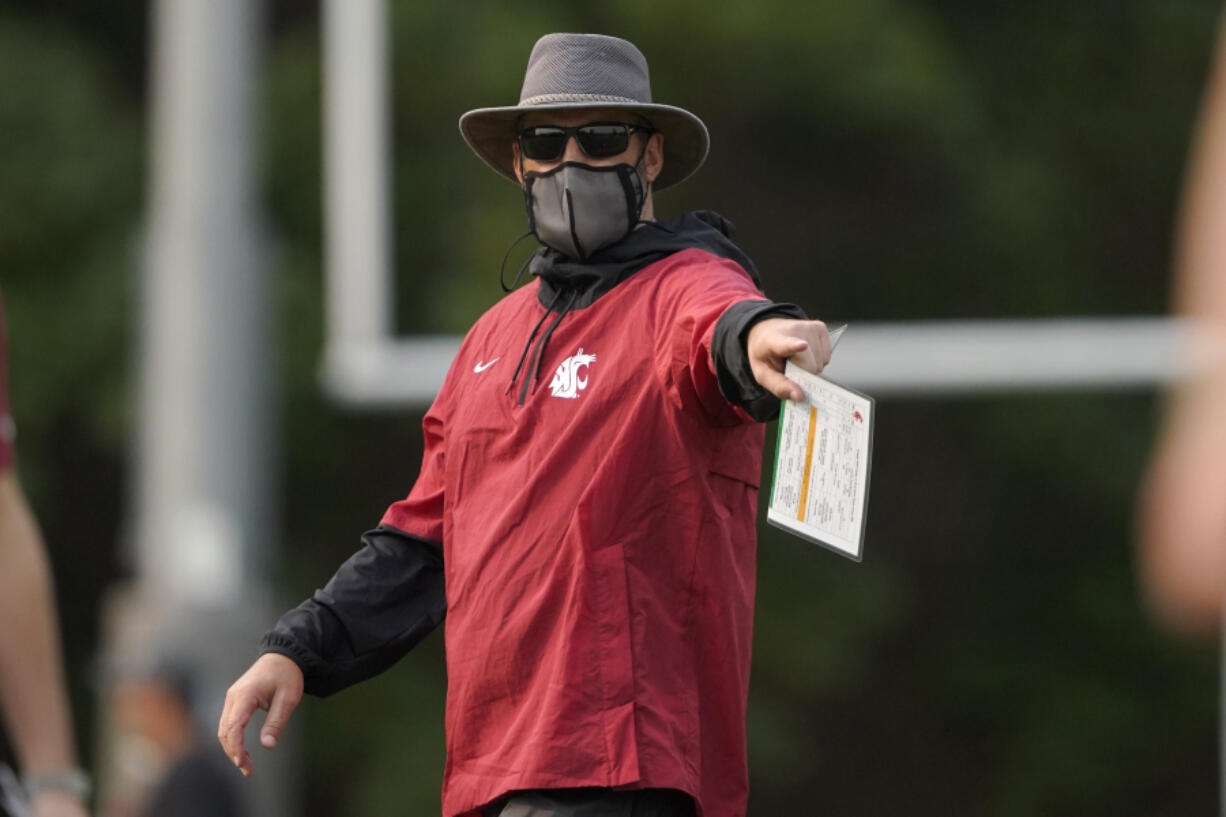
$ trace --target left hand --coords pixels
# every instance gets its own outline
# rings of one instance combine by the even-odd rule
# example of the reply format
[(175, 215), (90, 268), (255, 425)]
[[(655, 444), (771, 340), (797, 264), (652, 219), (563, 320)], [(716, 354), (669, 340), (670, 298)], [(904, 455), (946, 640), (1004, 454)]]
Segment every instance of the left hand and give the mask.
[(820, 373), (830, 361), (832, 348), (828, 328), (823, 321), (809, 321), (785, 318), (768, 318), (755, 324), (747, 336), (747, 353), (752, 371), (757, 383), (780, 399), (803, 400), (803, 392), (797, 384), (785, 377), (783, 373), (786, 361), (790, 359), (802, 368), (814, 373)]

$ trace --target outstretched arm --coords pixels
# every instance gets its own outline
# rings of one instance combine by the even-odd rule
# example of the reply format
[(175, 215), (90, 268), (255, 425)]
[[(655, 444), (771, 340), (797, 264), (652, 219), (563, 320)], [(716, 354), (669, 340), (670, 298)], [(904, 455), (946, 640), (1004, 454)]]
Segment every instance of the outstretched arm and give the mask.
[[(42, 539), (13, 470), (1, 470), (0, 475), (0, 704), (24, 775), (33, 780), (50, 780), (76, 769), (77, 761), (62, 670), (51, 575)], [(80, 798), (55, 789), (36, 790), (32, 797), (36, 817), (84, 817), (86, 810)]]
[(1188, 171), (1176, 240), (1174, 268), (1174, 306), (1178, 314), (1191, 319), (1203, 346), (1198, 356), (1207, 367), (1190, 382), (1180, 386), (1172, 396), (1160, 441), (1141, 493), (1138, 524), (1141, 581), (1152, 607), (1168, 624), (1181, 631), (1212, 632), (1220, 626), (1226, 582), (1226, 22), (1223, 18)]

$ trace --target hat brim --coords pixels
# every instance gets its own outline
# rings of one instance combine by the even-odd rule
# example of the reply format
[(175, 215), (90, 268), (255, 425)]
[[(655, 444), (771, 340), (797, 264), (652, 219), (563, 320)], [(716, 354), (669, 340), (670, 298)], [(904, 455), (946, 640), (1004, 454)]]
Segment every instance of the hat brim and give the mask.
[(681, 108), (661, 104), (623, 103), (584, 100), (570, 102), (474, 109), (462, 115), (459, 121), (459, 128), (465, 140), (478, 156), (492, 168), (512, 181), (516, 181), (512, 145), (516, 137), (515, 123), (523, 115), (534, 112), (585, 109), (623, 110), (636, 113), (648, 119), (656, 131), (664, 135), (663, 167), (653, 186), (656, 190), (665, 189), (682, 181), (694, 173), (704, 162), (709, 149), (709, 136), (704, 123), (695, 115)]

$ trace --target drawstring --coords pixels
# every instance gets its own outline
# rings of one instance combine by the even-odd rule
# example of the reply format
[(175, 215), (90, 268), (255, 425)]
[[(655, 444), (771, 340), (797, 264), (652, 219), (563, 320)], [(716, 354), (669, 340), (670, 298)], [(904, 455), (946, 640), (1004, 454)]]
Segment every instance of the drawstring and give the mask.
[(562, 295), (562, 291), (558, 290), (542, 316), (530, 334), (520, 358), (515, 368), (511, 379), (504, 393), (509, 393), (514, 384), (524, 362), (528, 355), (529, 350), (535, 337), (541, 326), (545, 321)]
[(538, 341), (530, 369), (530, 373), (526, 374), (519, 395), (518, 402), (521, 406), (525, 401), (527, 396), (529, 383), (533, 384), (532, 389), (534, 394), (539, 376), (539, 368), (545, 347), (554, 331), (572, 307), (579, 294), (578, 290), (572, 290), (565, 306), (559, 312), (557, 317)]
[(508, 248), (500, 265), (500, 284), (505, 294), (511, 292), (518, 283), (520, 278), (532, 260), (534, 254), (530, 254), (520, 267), (510, 286), (507, 286), (504, 278), (505, 266), (510, 255), (514, 248), (525, 239), (534, 233), (529, 230), (514, 240)]

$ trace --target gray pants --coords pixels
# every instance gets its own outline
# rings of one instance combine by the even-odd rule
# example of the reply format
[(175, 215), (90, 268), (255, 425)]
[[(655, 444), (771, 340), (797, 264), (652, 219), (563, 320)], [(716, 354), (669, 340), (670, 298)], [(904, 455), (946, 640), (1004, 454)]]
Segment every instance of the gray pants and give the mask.
[(683, 792), (669, 789), (653, 789), (622, 791), (597, 788), (522, 791), (510, 796), (507, 800), (486, 810), (486, 817), (695, 817), (694, 801)]

